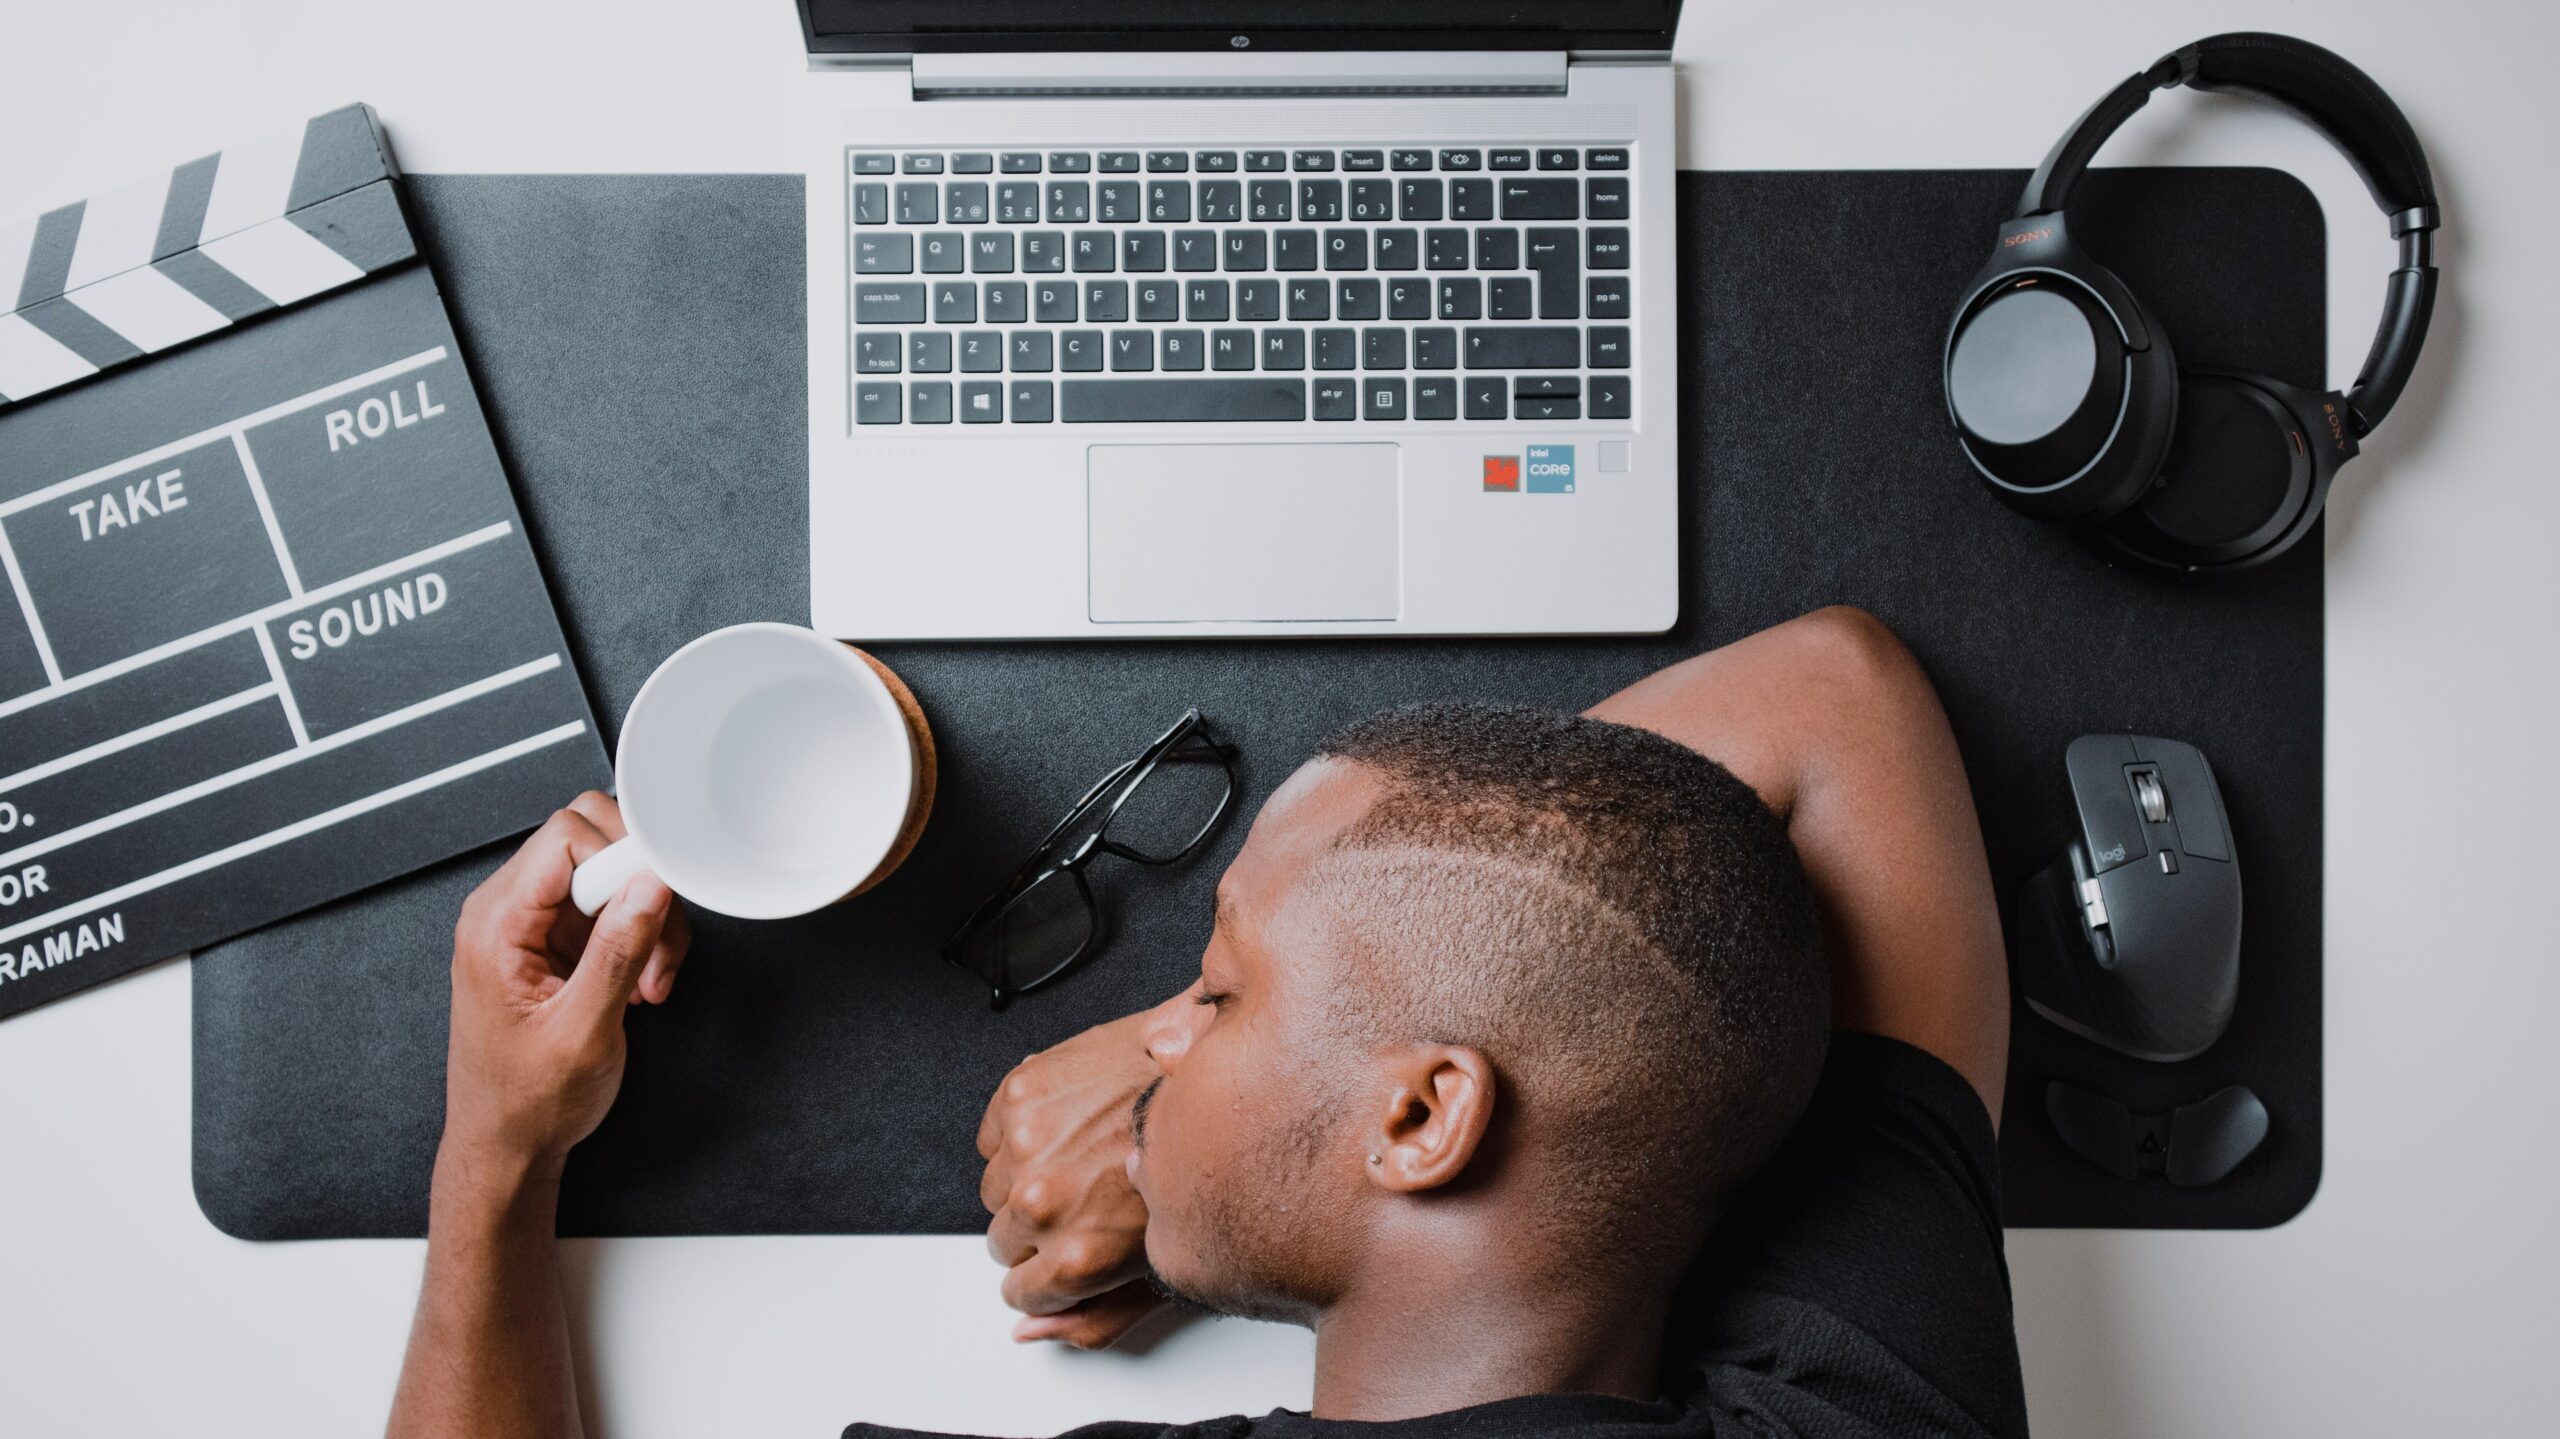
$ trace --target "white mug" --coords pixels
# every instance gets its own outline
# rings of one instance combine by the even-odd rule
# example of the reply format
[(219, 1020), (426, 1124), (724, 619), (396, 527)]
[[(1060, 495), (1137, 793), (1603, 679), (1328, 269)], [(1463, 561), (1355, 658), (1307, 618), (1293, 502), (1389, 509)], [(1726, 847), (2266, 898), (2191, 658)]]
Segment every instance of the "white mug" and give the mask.
[(593, 916), (633, 877), (647, 869), (692, 905), (741, 919), (779, 919), (813, 912), (859, 891), (901, 853), (920, 784), (917, 740), (891, 686), (859, 651), (800, 626), (756, 622), (715, 631), (685, 645), (660, 666), (634, 699), (620, 734), (616, 759), (617, 791), (627, 835), (576, 868), (571, 897), (581, 911)]

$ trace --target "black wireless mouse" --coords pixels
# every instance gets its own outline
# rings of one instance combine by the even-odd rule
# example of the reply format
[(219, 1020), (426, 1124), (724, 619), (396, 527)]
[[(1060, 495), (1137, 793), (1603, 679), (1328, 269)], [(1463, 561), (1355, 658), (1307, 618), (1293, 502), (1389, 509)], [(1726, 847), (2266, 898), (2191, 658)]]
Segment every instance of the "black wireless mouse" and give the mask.
[(2091, 735), (2073, 741), (2065, 758), (2077, 807), (2078, 836), (2056, 862), (2030, 880), (2019, 895), (2012, 928), (2013, 958), (2025, 997), (2036, 1012), (2065, 1029), (2128, 1055), (2159, 1062), (2181, 1061), (2208, 1049), (2226, 1029), (2236, 998), (2242, 911), (2241, 882), (2226, 812), (2211, 766), (2194, 745), (2146, 736)]

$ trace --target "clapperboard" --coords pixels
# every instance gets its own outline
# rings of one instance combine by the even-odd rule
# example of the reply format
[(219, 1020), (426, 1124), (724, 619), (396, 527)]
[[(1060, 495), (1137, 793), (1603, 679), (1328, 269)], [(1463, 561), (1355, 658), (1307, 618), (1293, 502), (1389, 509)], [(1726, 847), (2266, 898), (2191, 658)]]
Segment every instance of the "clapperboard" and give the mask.
[(403, 216), (397, 173), (370, 109), (334, 111), (265, 143), (222, 151), (0, 233), (0, 461), (0, 1017), (528, 828), (575, 792), (610, 779), (591, 715), (435, 281)]

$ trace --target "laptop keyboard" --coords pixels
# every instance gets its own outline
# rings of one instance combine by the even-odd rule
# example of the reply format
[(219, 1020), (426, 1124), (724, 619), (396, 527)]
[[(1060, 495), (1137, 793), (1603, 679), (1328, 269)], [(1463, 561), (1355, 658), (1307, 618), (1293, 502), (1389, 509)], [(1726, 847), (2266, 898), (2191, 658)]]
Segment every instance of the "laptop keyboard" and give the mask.
[(1632, 418), (1632, 179), (1626, 146), (1490, 148), (848, 152), (854, 417), (857, 425), (1229, 422), (1412, 423), (1623, 421)]

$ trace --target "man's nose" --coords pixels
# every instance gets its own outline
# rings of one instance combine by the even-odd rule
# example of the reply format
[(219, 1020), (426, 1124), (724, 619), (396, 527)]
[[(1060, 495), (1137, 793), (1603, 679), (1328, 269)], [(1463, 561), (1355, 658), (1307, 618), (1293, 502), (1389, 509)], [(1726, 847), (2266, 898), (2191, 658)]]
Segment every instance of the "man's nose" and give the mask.
[(1193, 1015), (1204, 1007), (1196, 1004), (1194, 990), (1188, 989), (1150, 1011), (1143, 1026), (1143, 1042), (1150, 1056), (1160, 1069), (1169, 1072), (1188, 1050), (1194, 1033)]

